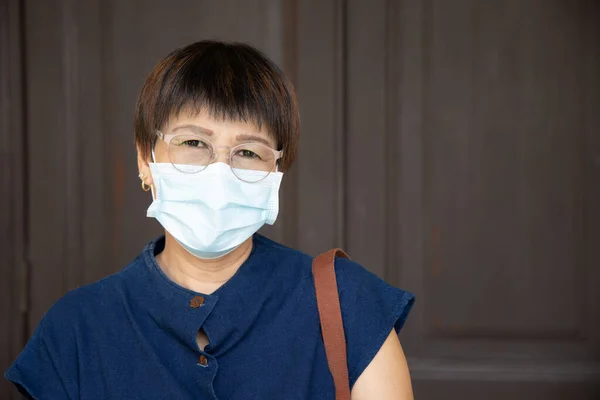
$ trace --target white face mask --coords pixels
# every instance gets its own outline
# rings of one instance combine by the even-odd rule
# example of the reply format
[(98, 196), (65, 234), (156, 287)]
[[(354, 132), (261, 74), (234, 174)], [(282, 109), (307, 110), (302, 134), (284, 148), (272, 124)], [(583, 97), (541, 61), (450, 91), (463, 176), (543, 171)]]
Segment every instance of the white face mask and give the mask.
[[(167, 231), (188, 251), (199, 258), (208, 259), (218, 258), (231, 252), (258, 231), (265, 223), (271, 225), (275, 222), (279, 210), (278, 193), (283, 174), (279, 172), (272, 172), (262, 181), (251, 183), (242, 181), (233, 174), (228, 164), (218, 162), (209, 165), (205, 170), (190, 175), (176, 170), (171, 163), (150, 163), (155, 192), (153, 202), (148, 209), (147, 216), (156, 218)], [(249, 176), (257, 172), (249, 170), (235, 170), (240, 177)]]

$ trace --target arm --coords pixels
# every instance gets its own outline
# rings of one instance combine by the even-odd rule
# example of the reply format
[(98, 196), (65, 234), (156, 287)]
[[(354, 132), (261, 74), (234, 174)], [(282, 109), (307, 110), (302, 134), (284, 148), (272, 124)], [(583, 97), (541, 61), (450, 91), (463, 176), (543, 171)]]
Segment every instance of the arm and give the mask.
[(376, 355), (357, 380), (352, 390), (351, 397), (352, 400), (366, 400), (370, 399), (387, 400), (413, 400), (413, 395), (409, 372), (405, 356), (398, 338), (393, 328), (390, 334)]

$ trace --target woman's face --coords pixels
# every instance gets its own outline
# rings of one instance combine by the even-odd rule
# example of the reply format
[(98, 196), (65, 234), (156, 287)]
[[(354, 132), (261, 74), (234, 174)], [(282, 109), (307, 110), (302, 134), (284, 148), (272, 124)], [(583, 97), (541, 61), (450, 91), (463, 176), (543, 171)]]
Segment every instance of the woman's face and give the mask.
[[(167, 137), (177, 134), (193, 134), (208, 140), (215, 148), (216, 157), (214, 162), (223, 162), (227, 163), (231, 148), (237, 145), (250, 142), (263, 144), (276, 150), (276, 143), (272, 136), (267, 133), (264, 127), (260, 130), (255, 123), (215, 119), (204, 110), (197, 114), (193, 114), (184, 109), (177, 116), (173, 116), (163, 128), (162, 133)], [(157, 140), (154, 150), (155, 163), (169, 163), (168, 144), (163, 140)], [(138, 149), (138, 167), (145, 183), (149, 186), (153, 184), (151, 173), (148, 163), (153, 160), (142, 160)]]

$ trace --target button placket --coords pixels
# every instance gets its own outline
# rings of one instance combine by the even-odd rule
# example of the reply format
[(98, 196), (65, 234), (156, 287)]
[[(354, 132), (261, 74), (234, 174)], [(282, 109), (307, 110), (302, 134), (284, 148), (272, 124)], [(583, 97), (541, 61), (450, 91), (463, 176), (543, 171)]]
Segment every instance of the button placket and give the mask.
[[(196, 367), (207, 368), (207, 374), (210, 369), (212, 376), (218, 367), (218, 363), (214, 357), (206, 352), (206, 348), (204, 349), (198, 348), (197, 341), (197, 336), (198, 330), (201, 330), (204, 321), (212, 311), (219, 297), (211, 296), (197, 295), (193, 295), (187, 299), (189, 299), (190, 312), (195, 316), (190, 319), (190, 329), (193, 325), (195, 331), (194, 338), (193, 338), (195, 346), (199, 352), (196, 364)], [(210, 341), (205, 347), (207, 347), (211, 345)]]
[[(204, 296), (198, 295), (196, 295), (190, 299), (189, 306), (193, 309), (197, 309), (204, 306), (206, 304), (206, 300)], [(201, 354), (198, 358), (197, 363), (198, 366), (205, 367), (205, 368), (209, 366), (209, 359), (205, 354)]]

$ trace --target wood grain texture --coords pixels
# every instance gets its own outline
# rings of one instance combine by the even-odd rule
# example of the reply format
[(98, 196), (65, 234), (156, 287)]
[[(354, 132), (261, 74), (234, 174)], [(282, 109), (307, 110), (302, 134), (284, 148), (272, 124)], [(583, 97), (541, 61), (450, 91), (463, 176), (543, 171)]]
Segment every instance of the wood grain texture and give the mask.
[(302, 119), (300, 154), (283, 181), (279, 223), (260, 232), (310, 254), (341, 246), (357, 261), (392, 284), (414, 292), (418, 299), (401, 337), (410, 364), (417, 398), (503, 398), (526, 399), (591, 398), (600, 375), (600, 268), (600, 107), (600, 6), (594, 1), (529, 0), (525, 1), (429, 0), (322, 1), (275, 0), (177, 1), (146, 0), (1, 0), (0, 31), (0, 190), (1, 239), (0, 324), (12, 327), (0, 332), (0, 363), (9, 364), (46, 310), (66, 291), (124, 268), (162, 228), (145, 214), (151, 198), (139, 188), (132, 129), (133, 105), (147, 72), (172, 49), (202, 39), (245, 41), (255, 45), (280, 64), (297, 87)]
[(598, 354), (598, 319), (597, 292), (588, 282), (598, 282), (598, 266), (597, 232), (588, 221), (596, 221), (599, 210), (595, 192), (588, 179), (596, 173), (593, 150), (598, 130), (598, 113), (588, 108), (598, 100), (598, 79), (589, 72), (598, 69), (596, 26), (589, 15), (595, 15), (590, 2), (498, 2), (486, 3), (463, 0), (450, 3), (436, 0), (423, 2), (402, 1), (403, 13), (412, 17), (404, 24), (403, 77), (401, 88), (403, 122), (416, 121), (408, 131), (400, 131), (401, 137), (418, 132), (402, 154), (412, 161), (403, 172), (411, 190), (402, 192), (401, 203), (421, 198), (402, 221), (402, 238), (413, 244), (402, 248), (403, 257), (414, 261), (401, 267), (409, 287), (417, 287), (419, 314), (413, 315), (406, 332), (412, 345), (407, 350), (418, 397), (433, 398), (458, 386), (452, 382), (465, 381), (475, 387), (486, 388), (487, 393), (501, 393), (500, 387), (528, 388), (516, 398), (560, 398), (558, 391), (550, 397), (547, 382), (559, 380), (581, 398), (592, 398), (591, 388), (600, 381)]
[[(431, 41), (428, 45), (429, 57), (427, 99), (425, 136), (427, 173), (424, 180), (430, 189), (427, 202), (431, 219), (428, 253), (432, 258), (427, 266), (427, 289), (432, 294), (428, 313), (435, 335), (451, 335), (561, 338), (576, 339), (581, 333), (581, 312), (583, 305), (581, 247), (583, 240), (581, 223), (585, 212), (581, 203), (584, 191), (584, 122), (581, 111), (583, 82), (572, 77), (582, 75), (583, 62), (581, 29), (568, 19), (558, 20), (558, 10), (498, 5), (474, 6), (469, 2), (463, 2), (464, 7), (449, 7), (445, 2), (434, 2)], [(451, 304), (446, 299), (457, 291), (462, 291), (462, 297)], [(506, 42), (513, 37), (522, 37), (517, 47)]]
[(104, 221), (102, 173), (103, 161), (102, 115), (100, 109), (101, 94), (99, 88), (102, 81), (99, 71), (100, 47), (97, 2), (88, 2), (84, 5), (78, 1), (65, 0), (50, 2), (32, 0), (26, 2), (25, 10), (27, 29), (26, 55), (28, 62), (25, 70), (27, 82), (28, 145), (29, 195), (28, 199), (29, 219), (29, 254), (31, 261), (32, 276), (30, 291), (35, 295), (29, 315), (30, 334), (50, 305), (67, 291), (100, 276), (93, 271), (103, 265)]
[(354, 260), (383, 278), (386, 272), (387, 225), (393, 217), (387, 214), (388, 209), (386, 205), (396, 187), (387, 185), (386, 179), (390, 171), (395, 170), (397, 158), (387, 157), (390, 136), (393, 135), (387, 122), (389, 82), (386, 72), (386, 2), (382, 0), (369, 2), (357, 1), (349, 1), (347, 7), (346, 39), (347, 45), (346, 67), (347, 71), (346, 83), (346, 139), (343, 145), (347, 159), (344, 168), (346, 184), (345, 196), (347, 205), (346, 220), (346, 248)]
[[(23, 31), (21, 2), (14, 0), (1, 0), (0, 5), (0, 194), (0, 327), (0, 371), (4, 372), (14, 360), (24, 344), (27, 326), (26, 315), (28, 304), (27, 288), (28, 276), (28, 265), (25, 252), (26, 247), (26, 206), (24, 202), (26, 195), (26, 176), (24, 144), (26, 126), (23, 105)], [(19, 398), (7, 381), (0, 379), (0, 398), (9, 400)]]
[(298, 2), (297, 11), (298, 62), (296, 80), (302, 120), (302, 129), (299, 153), (296, 166), (298, 183), (297, 211), (298, 215), (298, 234), (297, 247), (310, 254), (318, 254), (332, 247), (343, 247), (344, 235), (344, 221), (339, 219), (345, 214), (345, 199), (343, 195), (345, 189), (344, 152), (344, 128), (345, 114), (343, 100), (344, 66), (343, 5), (342, 1), (323, 1), (310, 0)]
[(403, 331), (405, 342), (409, 344), (407, 348), (407, 356), (421, 354), (424, 345), (422, 328), (426, 322), (422, 311), (426, 306), (428, 301), (424, 286), (425, 240), (424, 229), (428, 216), (425, 211), (423, 130), (424, 86), (425, 51), (424, 46), (427, 36), (427, 2), (415, 0), (407, 0), (399, 2), (389, 1), (388, 20), (388, 72), (390, 83), (390, 97), (389, 125), (392, 132), (389, 137), (388, 158), (398, 167), (388, 171), (387, 183), (391, 197), (387, 199), (388, 203), (388, 216), (391, 220), (386, 238), (389, 244), (387, 255), (389, 276), (392, 282), (414, 293), (417, 298), (416, 309), (410, 315), (411, 321)]

